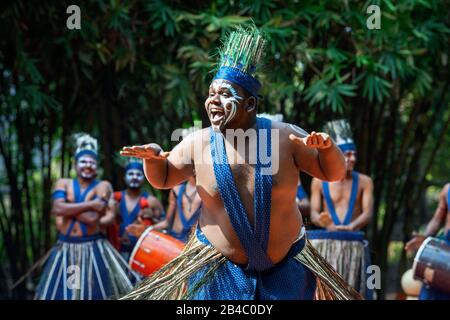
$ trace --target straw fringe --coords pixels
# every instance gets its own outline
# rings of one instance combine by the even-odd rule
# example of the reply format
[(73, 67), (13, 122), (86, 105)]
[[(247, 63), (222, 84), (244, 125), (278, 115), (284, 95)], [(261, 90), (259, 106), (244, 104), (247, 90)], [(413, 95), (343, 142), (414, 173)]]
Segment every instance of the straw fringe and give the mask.
[(317, 282), (316, 299), (325, 300), (363, 300), (363, 297), (344, 280), (321, 255), (314, 248), (308, 239), (306, 239), (306, 244), (302, 251), (294, 257), (294, 258), (302, 263), (310, 269), (317, 277)]
[[(139, 300), (143, 299), (158, 300), (185, 299), (190, 296), (213, 276), (214, 272), (218, 267), (226, 262), (226, 258), (219, 253), (216, 249), (211, 246), (207, 246), (202, 243), (193, 235), (189, 241), (181, 254), (159, 270), (139, 284), (133, 291), (121, 298), (125, 300)], [(201, 283), (195, 285), (193, 289), (188, 290), (187, 286), (187, 282), (190, 277), (205, 267), (209, 267)]]
[[(194, 236), (192, 236), (181, 254), (151, 276), (147, 278), (132, 291), (120, 299), (125, 300), (156, 300), (189, 299), (192, 295), (212, 278), (216, 270), (228, 260), (218, 251), (214, 247), (203, 244)], [(303, 263), (307, 267), (316, 275), (317, 279), (316, 299), (325, 300), (362, 300), (362, 296), (343, 280), (330, 265), (314, 248), (307, 239), (306, 244), (302, 251), (293, 258)], [(194, 284), (192, 288), (187, 288), (187, 282), (189, 278), (204, 267), (208, 267), (205, 275), (200, 282)]]
[(326, 239), (312, 239), (311, 243), (316, 250), (324, 259), (328, 261), (335, 271), (350, 285), (358, 291), (359, 291), (362, 296), (365, 296), (367, 291), (366, 282), (365, 271), (367, 267), (365, 260), (365, 251), (364, 244), (358, 241), (349, 241)]

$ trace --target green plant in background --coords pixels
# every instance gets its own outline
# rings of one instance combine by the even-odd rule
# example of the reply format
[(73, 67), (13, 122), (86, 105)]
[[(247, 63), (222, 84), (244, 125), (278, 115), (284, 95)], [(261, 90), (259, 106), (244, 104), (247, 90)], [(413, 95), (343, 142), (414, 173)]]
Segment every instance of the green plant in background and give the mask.
[[(450, 29), (445, 2), (434, 0), (366, 1), (302, 1), (292, 2), (215, 0), (208, 3), (181, 1), (85, 1), (80, 5), (82, 30), (66, 30), (65, 6), (55, 2), (34, 3), (18, 1), (6, 6), (0, 14), (0, 164), (0, 273), (0, 295), (22, 297), (28, 294), (24, 285), (11, 292), (7, 286), (19, 278), (52, 245), (54, 233), (50, 216), (50, 190), (54, 177), (68, 176), (71, 168), (72, 147), (69, 139), (74, 132), (85, 131), (99, 138), (102, 157), (103, 178), (109, 179), (117, 189), (123, 187), (121, 168), (112, 160), (122, 146), (155, 141), (167, 148), (171, 147), (170, 135), (175, 128), (192, 126), (195, 120), (202, 119), (204, 125), (208, 125), (203, 106), (213, 74), (220, 38), (239, 25), (257, 25), (269, 38), (264, 66), (259, 72), (258, 79), (263, 82), (261, 112), (282, 112), (287, 121), (311, 130), (320, 129), (326, 121), (346, 116), (355, 130), (355, 138), (358, 149), (358, 170), (373, 176), (375, 187), (374, 222), (368, 229), (375, 263), (387, 271), (388, 247), (397, 223), (402, 234), (393, 236), (405, 239), (419, 225), (420, 204), (429, 185), (440, 187), (447, 181), (450, 167), (449, 140), (449, 75), (448, 58)], [(369, 30), (366, 26), (368, 4), (378, 4), (381, 9), (381, 30)]]

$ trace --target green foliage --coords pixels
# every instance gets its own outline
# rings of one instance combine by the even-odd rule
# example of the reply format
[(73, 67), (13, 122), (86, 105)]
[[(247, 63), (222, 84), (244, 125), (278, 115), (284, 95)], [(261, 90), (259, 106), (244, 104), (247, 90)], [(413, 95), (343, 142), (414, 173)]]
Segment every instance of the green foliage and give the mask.
[[(379, 254), (376, 263), (386, 262), (387, 246), (395, 223), (405, 223), (404, 238), (414, 226), (417, 204), (427, 182), (442, 183), (448, 176), (449, 69), (448, 65), (449, 33), (448, 7), (440, 0), (358, 1), (307, 0), (301, 1), (167, 1), (157, 0), (135, 1), (85, 1), (81, 4), (82, 30), (66, 29), (66, 7), (58, 2), (15, 1), (0, 12), (0, 106), (2, 121), (0, 125), (0, 237), (0, 259), (6, 259), (9, 271), (15, 280), (52, 245), (49, 195), (53, 178), (70, 173), (72, 148), (70, 134), (82, 130), (99, 137), (102, 153), (104, 175), (117, 189), (123, 186), (121, 170), (114, 160), (120, 147), (137, 143), (158, 142), (166, 148), (171, 147), (170, 134), (174, 128), (193, 126), (193, 121), (204, 118), (203, 104), (219, 58), (218, 49), (224, 36), (237, 26), (255, 24), (269, 37), (263, 69), (259, 71), (262, 84), (261, 112), (283, 112), (286, 120), (311, 130), (319, 130), (327, 120), (343, 117), (349, 118), (354, 129), (359, 152), (358, 169), (372, 176), (375, 182), (375, 223), (371, 225), (373, 247)], [(377, 3), (381, 8), (381, 30), (368, 30), (366, 7)]]

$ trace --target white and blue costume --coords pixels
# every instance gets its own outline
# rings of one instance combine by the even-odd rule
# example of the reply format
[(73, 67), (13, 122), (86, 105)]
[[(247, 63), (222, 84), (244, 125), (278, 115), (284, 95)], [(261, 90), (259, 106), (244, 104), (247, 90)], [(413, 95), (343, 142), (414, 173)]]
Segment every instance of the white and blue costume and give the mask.
[[(87, 226), (73, 217), (66, 234), (59, 234), (57, 243), (51, 250), (44, 266), (36, 292), (35, 299), (44, 300), (99, 300), (116, 298), (130, 291), (139, 278), (128, 266), (126, 262), (100, 232), (92, 235), (87, 235)], [(78, 179), (73, 179), (73, 190), (76, 204), (86, 201), (85, 196), (98, 185), (98, 181), (94, 180), (81, 194)], [(52, 199), (63, 199), (67, 202), (67, 195), (65, 190), (57, 190), (52, 194)], [(71, 232), (77, 222), (82, 232), (82, 236), (70, 236)], [(75, 157), (79, 157), (87, 152), (81, 152)]]
[[(271, 262), (266, 253), (269, 234), (271, 201), (272, 175), (261, 175), (262, 164), (259, 158), (255, 170), (255, 180), (254, 203), (255, 225), (251, 226), (240, 196), (237, 190), (231, 170), (228, 163), (222, 135), (211, 130), (211, 152), (213, 160), (214, 172), (221, 197), (234, 229), (237, 234), (249, 260), (248, 266), (239, 266), (228, 260), (216, 270), (211, 279), (192, 296), (193, 299), (251, 299), (298, 299), (313, 300), (316, 287), (316, 278), (312, 272), (300, 262), (293, 258), (305, 247), (305, 238), (303, 237), (294, 243), (286, 257), (279, 263), (275, 265)], [(264, 118), (257, 118), (258, 129), (270, 130), (271, 121)], [(192, 286), (203, 278), (206, 270), (197, 273), (190, 281)], [(196, 238), (206, 245), (210, 245), (200, 230), (197, 230)], [(267, 137), (267, 150), (270, 150), (270, 132)]]
[[(364, 233), (359, 231), (329, 231), (320, 229), (318, 230), (308, 230), (308, 237), (313, 245), (318, 251), (351, 286), (362, 294), (365, 299), (373, 299), (373, 290), (368, 289), (366, 284), (367, 276), (366, 270), (370, 264), (370, 253), (368, 243), (365, 239)], [(343, 225), (345, 226), (351, 224), (355, 204), (357, 199), (359, 180), (359, 173), (352, 170), (352, 184), (350, 198), (348, 208), (342, 222), (336, 212), (333, 201), (330, 194), (329, 183), (325, 181), (322, 182), (322, 189), (325, 202), (333, 222), (335, 226)], [(337, 145), (344, 152), (357, 150), (352, 140), (348, 139), (345, 143)]]

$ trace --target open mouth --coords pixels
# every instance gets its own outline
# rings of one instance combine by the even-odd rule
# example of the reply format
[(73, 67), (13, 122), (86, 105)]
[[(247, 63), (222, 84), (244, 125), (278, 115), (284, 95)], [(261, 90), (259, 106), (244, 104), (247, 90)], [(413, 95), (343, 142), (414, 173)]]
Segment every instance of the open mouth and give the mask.
[(89, 169), (86, 169), (82, 170), (82, 173), (86, 175), (90, 175), (93, 174), (93, 170)]
[(223, 120), (225, 116), (224, 109), (219, 107), (216, 107), (212, 106), (214, 107), (210, 107), (209, 112), (210, 110), (210, 119), (213, 124), (216, 124)]

